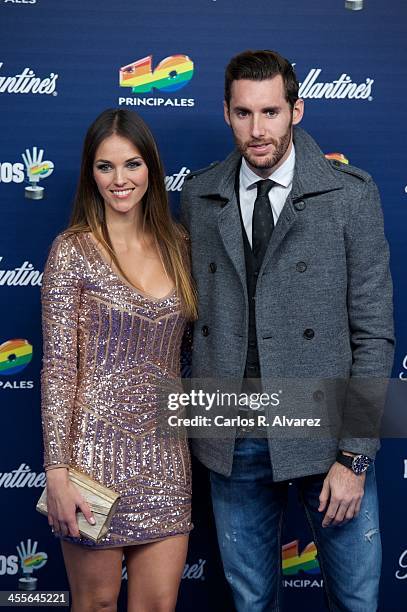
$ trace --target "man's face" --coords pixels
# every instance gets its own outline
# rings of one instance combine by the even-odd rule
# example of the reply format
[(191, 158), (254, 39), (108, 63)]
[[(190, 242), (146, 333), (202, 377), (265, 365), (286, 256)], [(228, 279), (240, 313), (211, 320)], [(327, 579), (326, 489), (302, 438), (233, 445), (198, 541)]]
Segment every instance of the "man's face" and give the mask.
[(237, 147), (253, 171), (263, 177), (268, 176), (286, 160), (291, 150), (292, 138), (292, 126), (300, 122), (303, 115), (303, 101), (298, 99), (292, 110), (285, 98), (284, 83), (280, 74), (270, 79), (259, 81), (244, 79), (233, 81), (231, 89), (231, 98), (229, 107), (224, 102), (224, 111), (225, 119), (233, 132)]

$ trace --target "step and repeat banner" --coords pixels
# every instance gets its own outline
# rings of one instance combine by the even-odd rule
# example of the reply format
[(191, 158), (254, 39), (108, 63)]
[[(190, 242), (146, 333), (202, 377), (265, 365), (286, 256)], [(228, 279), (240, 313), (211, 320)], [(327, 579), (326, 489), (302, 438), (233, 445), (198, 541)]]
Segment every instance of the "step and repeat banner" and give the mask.
[[(66, 590), (68, 586), (59, 545), (50, 532), (45, 518), (35, 512), (35, 504), (45, 484), (42, 462), (39, 380), (41, 365), (40, 289), (44, 264), (53, 238), (66, 226), (78, 175), (82, 141), (88, 125), (106, 107), (130, 108), (140, 113), (154, 132), (165, 164), (167, 188), (174, 213), (178, 214), (179, 196), (186, 176), (192, 171), (224, 158), (234, 146), (230, 132), (223, 120), (223, 72), (231, 56), (245, 49), (276, 49), (295, 65), (305, 103), (303, 126), (315, 138), (325, 153), (338, 153), (373, 175), (381, 192), (394, 281), (397, 345), (393, 376), (407, 381), (407, 301), (406, 268), (407, 186), (405, 101), (407, 97), (407, 6), (404, 0), (312, 0), (179, 0), (175, 2), (155, 0), (0, 0), (0, 435), (0, 499), (1, 503), (0, 590), (16, 589), (27, 584), (38, 590)], [(399, 612), (407, 610), (407, 446), (404, 439), (385, 440), (377, 459), (383, 545), (383, 571), (380, 611)], [(216, 541), (206, 471), (194, 463), (194, 527), (177, 610), (232, 612), (233, 606), (222, 573)], [(293, 486), (283, 537), (283, 583), (286, 610), (325, 610), (317, 549), (297, 501)], [(125, 610), (127, 570), (124, 564), (120, 610)]]

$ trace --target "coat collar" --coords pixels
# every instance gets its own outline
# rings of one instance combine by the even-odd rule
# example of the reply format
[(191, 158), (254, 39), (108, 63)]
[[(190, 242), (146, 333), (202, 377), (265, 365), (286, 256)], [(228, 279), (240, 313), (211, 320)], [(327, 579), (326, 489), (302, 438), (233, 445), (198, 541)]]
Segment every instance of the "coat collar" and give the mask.
[[(294, 127), (294, 139), (296, 154), (296, 159), (292, 192), (291, 196), (293, 201), (310, 195), (332, 191), (343, 188), (343, 184), (318, 146), (311, 136), (299, 127)], [(224, 161), (214, 167), (212, 171), (205, 176), (205, 183), (200, 195), (204, 197), (209, 197), (219, 200), (228, 201), (232, 199), (236, 172), (241, 158), (239, 151), (234, 150)]]

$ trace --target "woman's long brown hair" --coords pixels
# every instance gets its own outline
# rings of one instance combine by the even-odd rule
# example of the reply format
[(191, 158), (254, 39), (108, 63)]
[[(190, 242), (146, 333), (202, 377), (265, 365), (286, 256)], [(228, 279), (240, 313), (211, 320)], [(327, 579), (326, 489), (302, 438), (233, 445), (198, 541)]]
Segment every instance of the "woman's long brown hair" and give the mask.
[(182, 227), (172, 219), (164, 179), (164, 171), (155, 141), (147, 125), (135, 112), (124, 109), (108, 109), (99, 115), (89, 128), (84, 141), (80, 175), (70, 222), (66, 232), (70, 234), (90, 231), (111, 257), (119, 272), (130, 282), (121, 268), (110, 238), (105, 216), (105, 206), (93, 176), (93, 166), (97, 149), (104, 139), (115, 134), (127, 139), (138, 149), (148, 169), (148, 188), (142, 200), (143, 214), (143, 229), (153, 236), (166, 272), (173, 281), (181, 300), (184, 313), (189, 319), (195, 319), (197, 315), (197, 298), (190, 272), (188, 240)]

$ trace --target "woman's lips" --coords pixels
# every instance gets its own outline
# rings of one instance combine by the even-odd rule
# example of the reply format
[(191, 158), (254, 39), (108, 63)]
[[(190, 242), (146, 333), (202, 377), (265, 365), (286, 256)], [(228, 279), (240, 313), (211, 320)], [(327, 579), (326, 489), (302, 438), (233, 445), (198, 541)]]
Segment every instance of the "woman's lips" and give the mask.
[(133, 189), (131, 188), (132, 189), (120, 190), (111, 190), (112, 195), (117, 198), (121, 199), (125, 199), (127, 197), (132, 193)]

